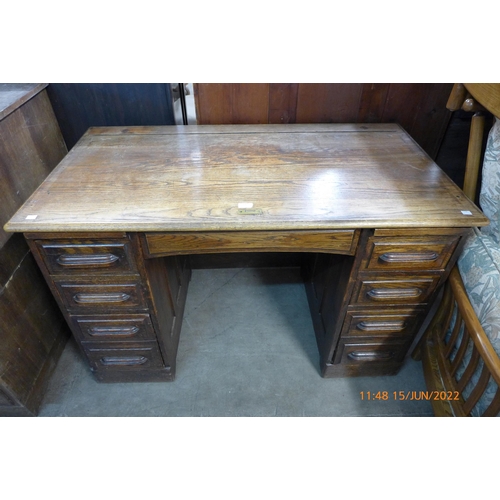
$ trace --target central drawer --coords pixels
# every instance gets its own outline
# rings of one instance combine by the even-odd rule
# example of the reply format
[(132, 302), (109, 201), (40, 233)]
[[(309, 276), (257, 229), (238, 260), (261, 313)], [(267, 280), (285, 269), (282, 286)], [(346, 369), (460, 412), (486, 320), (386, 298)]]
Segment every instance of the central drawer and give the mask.
[(359, 230), (326, 230), (322, 231), (310, 230), (302, 230), (298, 231), (233, 231), (189, 232), (149, 233), (145, 234), (145, 246), (149, 257), (188, 254), (194, 254), (228, 252), (285, 252), (289, 251), (298, 252), (322, 252), (354, 255), (359, 237)]

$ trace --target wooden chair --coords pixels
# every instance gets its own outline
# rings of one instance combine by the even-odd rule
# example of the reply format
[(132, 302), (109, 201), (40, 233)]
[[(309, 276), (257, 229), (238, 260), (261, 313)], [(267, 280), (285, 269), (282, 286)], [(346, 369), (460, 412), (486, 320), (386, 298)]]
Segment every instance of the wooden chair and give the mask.
[[(422, 360), (425, 379), (429, 391), (434, 391), (431, 398), (435, 416), (497, 416), (500, 412), (500, 359), (485, 331), (486, 323), (481, 324), (469, 299), (459, 268), (461, 260), (454, 268), (446, 284), (437, 310), (414, 353), (413, 358)], [(447, 105), (450, 110), (462, 109), (476, 112), (472, 119), (463, 192), (471, 199), (475, 198), (481, 155), (485, 119), (484, 109), (500, 118), (500, 84), (455, 84)]]

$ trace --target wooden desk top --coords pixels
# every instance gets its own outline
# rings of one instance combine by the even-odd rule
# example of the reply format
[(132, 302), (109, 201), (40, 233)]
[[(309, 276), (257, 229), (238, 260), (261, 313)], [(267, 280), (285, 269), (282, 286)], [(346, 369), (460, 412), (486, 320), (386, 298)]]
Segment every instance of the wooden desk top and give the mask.
[[(397, 124), (320, 124), (298, 125), (233, 125), (211, 126), (119, 127), (90, 129), (40, 187), (6, 225), (5, 229), (12, 232), (253, 230), (304, 229), (430, 227), (466, 227), (487, 225), (488, 220), (462, 192)], [(241, 204), (253, 204), (249, 214), (241, 214)]]

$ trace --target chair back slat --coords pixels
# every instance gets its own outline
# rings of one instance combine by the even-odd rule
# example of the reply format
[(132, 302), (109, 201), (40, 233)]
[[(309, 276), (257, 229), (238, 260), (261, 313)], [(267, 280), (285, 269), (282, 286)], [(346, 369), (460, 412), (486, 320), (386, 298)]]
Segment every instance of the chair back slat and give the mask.
[(450, 336), (448, 341), (446, 345), (446, 349), (444, 352), (445, 357), (448, 359), (452, 353), (455, 348), (458, 337), (463, 324), (461, 314), (459, 310), (457, 309), (455, 322)]
[[(444, 291), (443, 293), (441, 311), (446, 311), (445, 318), (440, 324), (439, 331), (440, 333), (439, 340), (441, 344), (444, 344), (452, 320), (454, 309), (454, 301), (452, 291), (450, 286), (448, 282), (444, 285)], [(441, 314), (438, 316), (441, 318)]]
[(479, 353), (477, 349), (471, 341), (473, 347), (471, 356), (466, 368), (461, 377), (457, 381), (457, 389), (461, 394), (464, 389), (471, 379), (478, 366), (480, 358)]
[(482, 416), (487, 417), (493, 417), (497, 416), (500, 412), (500, 387), (497, 387), (497, 390), (495, 395), (492, 401), (485, 411), (482, 415)]
[[(470, 338), (467, 330), (464, 326), (462, 332), (463, 330), (462, 336), (459, 347), (456, 354), (451, 363), (451, 370), (450, 372), (452, 376), (455, 376), (457, 370), (461, 365), (464, 359), (464, 358)], [(460, 322), (463, 324), (463, 321)]]
[(490, 376), (490, 373), (486, 365), (483, 366), (480, 377), (470, 394), (465, 400), (463, 408), (465, 413), (469, 416), (474, 407), (478, 402), (485, 390), (488, 384)]

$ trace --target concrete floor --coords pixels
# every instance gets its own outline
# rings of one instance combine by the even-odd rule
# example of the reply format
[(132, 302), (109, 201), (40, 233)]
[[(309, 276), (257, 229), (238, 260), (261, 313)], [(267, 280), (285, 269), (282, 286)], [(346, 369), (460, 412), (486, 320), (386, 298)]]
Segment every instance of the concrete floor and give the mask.
[[(319, 373), (319, 359), (305, 291), (297, 268), (230, 268), (226, 269), (194, 270), (190, 285), (179, 347), (176, 381), (156, 383), (103, 384), (95, 381), (72, 340), (68, 343), (52, 378), (40, 411), (40, 416), (263, 416), (345, 416), (433, 416), (429, 401), (398, 401), (392, 395), (394, 391), (426, 391), (421, 364), (408, 358), (400, 374), (390, 377), (323, 379)], [(388, 401), (361, 400), (361, 392), (388, 391)]]

